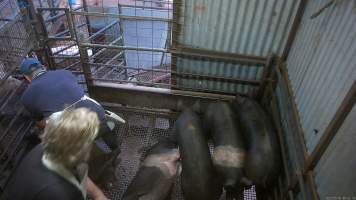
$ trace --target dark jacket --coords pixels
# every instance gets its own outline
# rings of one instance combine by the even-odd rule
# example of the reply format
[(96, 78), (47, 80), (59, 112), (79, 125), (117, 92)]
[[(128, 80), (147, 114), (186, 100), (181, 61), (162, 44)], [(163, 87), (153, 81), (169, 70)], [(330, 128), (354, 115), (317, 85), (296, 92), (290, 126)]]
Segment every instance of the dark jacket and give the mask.
[(42, 160), (43, 150), (41, 144), (35, 147), (24, 159), (14, 173), (10, 179), (9, 182), (5, 188), (5, 190), (1, 200), (84, 200), (82, 194), (78, 188), (57, 174), (49, 170), (42, 164)]
[(97, 113), (100, 120), (103, 120), (105, 116), (105, 112), (102, 106), (98, 105), (91, 101), (87, 100), (76, 102), (85, 94), (83, 88), (77, 83), (77, 79), (70, 71), (66, 70), (56, 70), (54, 71), (48, 71), (34, 78), (22, 95), (21, 101), (27, 110), (38, 120), (49, 117), (52, 113), (56, 112), (61, 111), (66, 107), (76, 103), (75, 107), (85, 107)]

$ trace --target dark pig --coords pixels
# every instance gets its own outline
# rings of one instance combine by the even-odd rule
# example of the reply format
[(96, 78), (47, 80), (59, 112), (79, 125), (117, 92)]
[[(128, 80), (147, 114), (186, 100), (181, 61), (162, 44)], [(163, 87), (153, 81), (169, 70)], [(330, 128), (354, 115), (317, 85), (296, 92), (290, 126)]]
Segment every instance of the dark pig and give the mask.
[(212, 156), (212, 160), (215, 167), (218, 173), (223, 179), (223, 183), (224, 187), (228, 190), (240, 185), (240, 181), (241, 182), (244, 175), (244, 167), (246, 150), (243, 136), (239, 126), (237, 122), (235, 114), (230, 104), (223, 102), (218, 102), (209, 104), (206, 110), (204, 118), (204, 123), (206, 124), (208, 132), (210, 133), (214, 144), (214, 151)]
[(179, 151), (175, 144), (167, 140), (159, 142), (150, 149), (139, 170), (135, 177), (130, 184), (124, 195), (122, 199), (125, 200), (163, 200), (170, 199), (170, 193), (176, 177), (179, 175), (180, 169), (180, 165), (179, 160), (180, 156)]
[(176, 134), (180, 152), (181, 153), (182, 171), (182, 180), (181, 180), (183, 195), (185, 200), (215, 200), (219, 198), (222, 191), (222, 187), (216, 175), (210, 156), (209, 147), (202, 131), (201, 122), (197, 114), (186, 108), (178, 118), (174, 127)]
[(242, 130), (245, 136), (248, 152), (245, 168), (245, 171), (248, 178), (257, 185), (267, 187), (269, 183), (273, 182), (276, 177), (277, 177), (281, 162), (279, 145), (277, 136), (275, 130), (272, 125), (271, 121), (261, 106), (255, 101), (248, 98), (238, 97), (234, 102), (234, 107), (240, 122)]

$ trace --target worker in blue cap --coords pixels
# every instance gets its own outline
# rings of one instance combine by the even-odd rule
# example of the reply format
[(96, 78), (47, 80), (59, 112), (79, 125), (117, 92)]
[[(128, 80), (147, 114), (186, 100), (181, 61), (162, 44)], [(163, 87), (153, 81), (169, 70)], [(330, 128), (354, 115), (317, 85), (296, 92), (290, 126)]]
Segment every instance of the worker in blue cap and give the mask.
[[(116, 158), (120, 151), (118, 144), (116, 132), (117, 132), (119, 123), (125, 123), (125, 121), (116, 114), (106, 110), (96, 101), (85, 95), (84, 89), (78, 84), (75, 76), (69, 70), (51, 70), (47, 71), (45, 67), (35, 58), (25, 58), (20, 66), (20, 70), (26, 80), (30, 82), (28, 86), (21, 97), (21, 101), (27, 110), (32, 114), (36, 121), (38, 127), (43, 127), (46, 125), (46, 121), (52, 114), (61, 112), (69, 108), (73, 109), (82, 107), (87, 108), (96, 113), (97, 113), (100, 123), (98, 138), (102, 139), (110, 149), (113, 158)], [(89, 175), (94, 174), (92, 177), (97, 177), (99, 176), (89, 169)], [(113, 166), (117, 165), (116, 159), (112, 159)], [(93, 148), (98, 150), (98, 144)], [(97, 152), (101, 152), (99, 149)]]

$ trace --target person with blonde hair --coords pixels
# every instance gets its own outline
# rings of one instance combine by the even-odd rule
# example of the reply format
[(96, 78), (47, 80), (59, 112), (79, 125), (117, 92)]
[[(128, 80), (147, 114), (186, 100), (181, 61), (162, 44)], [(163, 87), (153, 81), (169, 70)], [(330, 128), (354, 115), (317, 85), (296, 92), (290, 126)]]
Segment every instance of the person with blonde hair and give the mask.
[(55, 113), (50, 116), (41, 139), (42, 143), (35, 147), (23, 160), (10, 179), (8, 184), (5, 189), (3, 199), (30, 200), (43, 200), (47, 199), (56, 200), (85, 200), (88, 192), (91, 197), (96, 200), (102, 200), (107, 199), (100, 189), (87, 177), (88, 168), (87, 164), (94, 141), (97, 136), (100, 122), (96, 113), (86, 108), (79, 108), (75, 109), (67, 109), (60, 113)]

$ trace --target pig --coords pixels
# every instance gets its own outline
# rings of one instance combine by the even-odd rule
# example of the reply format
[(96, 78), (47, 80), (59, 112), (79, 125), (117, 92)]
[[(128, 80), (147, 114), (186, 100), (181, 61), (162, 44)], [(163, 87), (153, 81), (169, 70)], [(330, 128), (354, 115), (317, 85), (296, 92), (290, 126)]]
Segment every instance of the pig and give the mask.
[(241, 185), (241, 181), (243, 181), (244, 173), (244, 168), (246, 149), (243, 135), (237, 122), (235, 114), (230, 104), (225, 102), (217, 102), (209, 104), (204, 115), (204, 123), (209, 134), (212, 138), (214, 146), (214, 151), (212, 156), (212, 160), (215, 167), (219, 175), (222, 177), (224, 186), (227, 191), (232, 189)]
[(210, 200), (215, 200), (219, 198), (222, 192), (222, 185), (216, 174), (210, 155), (209, 148), (201, 126), (201, 121), (197, 114), (189, 109), (185, 109), (178, 118), (175, 124), (174, 129), (181, 156), (182, 168), (181, 183), (183, 194), (185, 200), (195, 200), (199, 199)]
[(278, 172), (281, 164), (280, 151), (277, 135), (267, 114), (259, 104), (253, 99), (242, 97), (238, 97), (233, 103), (236, 112), (243, 132), (246, 139), (247, 149), (248, 152), (245, 167), (245, 171), (248, 178), (258, 186), (267, 187), (278, 176)]
[(134, 179), (133, 179), (128, 188), (123, 196), (122, 200), (163, 200), (170, 199), (171, 190), (175, 180), (179, 174), (181, 170), (179, 161), (180, 155), (179, 151), (175, 143), (168, 140), (162, 140), (155, 145), (148, 151), (147, 155)]

